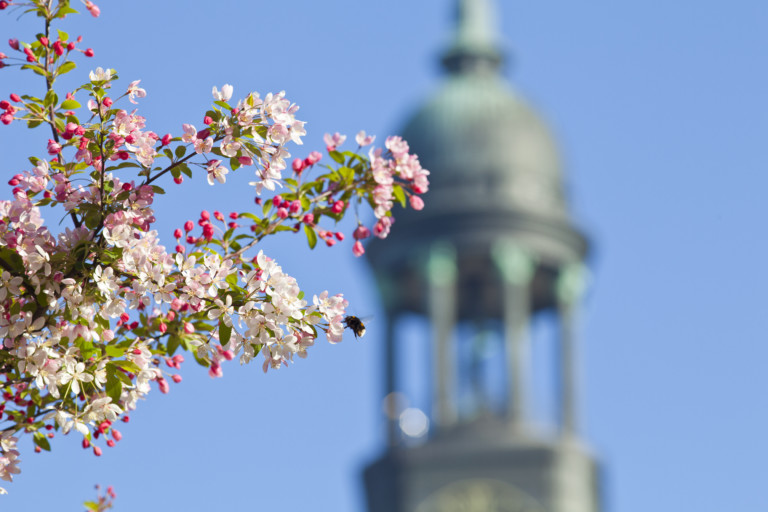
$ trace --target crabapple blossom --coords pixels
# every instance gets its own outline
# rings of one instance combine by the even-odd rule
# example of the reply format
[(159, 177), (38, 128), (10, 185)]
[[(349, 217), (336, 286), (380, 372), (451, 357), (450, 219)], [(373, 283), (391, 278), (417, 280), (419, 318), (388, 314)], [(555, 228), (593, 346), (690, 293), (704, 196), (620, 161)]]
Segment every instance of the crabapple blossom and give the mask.
[[(400, 137), (388, 137), (383, 148), (371, 147), (376, 138), (360, 131), (355, 138), (359, 151), (340, 150), (347, 136), (337, 133), (323, 137), (329, 159), (313, 149), (291, 160), (292, 146), (304, 143), (305, 123), (296, 117), (299, 109), (283, 92), (261, 95), (255, 91), (233, 100), (233, 86), (212, 87), (212, 107), (186, 119), (205, 119), (202, 131), (183, 121), (178, 132), (160, 137), (132, 104), (147, 95), (137, 79), (121, 89), (116, 70), (98, 67), (87, 74), (87, 82), (73, 91), (50, 92), (45, 99), (15, 94), (0, 103), (0, 120), (4, 125), (16, 120), (51, 131), (37, 145), (43, 157), (32, 157), (30, 168), (9, 171), (9, 199), (0, 199), (0, 326), (3, 387), (0, 405), (0, 478), (9, 482), (20, 469), (15, 435), (30, 434), (38, 449), (50, 449), (44, 430), (77, 431), (96, 456), (123, 436), (111, 426), (119, 419), (127, 423), (129, 413), (154, 390), (170, 393), (170, 381), (180, 384), (184, 350), (214, 378), (221, 377), (232, 359), (247, 364), (260, 357), (264, 372), (286, 367), (308, 356), (319, 337), (335, 344), (343, 341), (347, 303), (342, 294), (319, 293), (309, 302), (295, 279), (261, 249), (260, 242), (269, 235), (300, 233), (310, 245), (344, 246), (345, 233), (326, 226), (371, 204), (375, 220), (368, 227), (357, 217), (352, 253), (359, 257), (366, 251), (361, 241), (371, 236), (386, 237), (393, 225), (395, 204), (421, 210), (429, 176)], [(257, 195), (254, 212), (200, 214), (197, 224), (190, 219), (173, 230), (172, 249), (167, 249), (156, 228), (156, 204), (164, 200), (163, 185), (193, 181), (226, 184), (239, 180), (244, 166)], [(58, 87), (57, 77), (73, 68), (71, 59), (94, 55), (92, 49), (73, 51), (81, 41), (47, 40), (41, 35), (30, 45), (11, 39), (10, 46), (36, 63), (49, 88)], [(31, 4), (46, 24), (43, 34), (52, 34), (46, 1)], [(88, 0), (85, 7), (96, 17), (101, 10)], [(179, 200), (173, 208), (187, 206)]]

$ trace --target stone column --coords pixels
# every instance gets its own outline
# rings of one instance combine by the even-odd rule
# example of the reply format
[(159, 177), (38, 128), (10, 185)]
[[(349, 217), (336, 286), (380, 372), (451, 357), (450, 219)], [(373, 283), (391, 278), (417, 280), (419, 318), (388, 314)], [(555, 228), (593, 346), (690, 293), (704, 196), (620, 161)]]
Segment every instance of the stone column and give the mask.
[(456, 383), (455, 350), (453, 336), (457, 315), (457, 279), (458, 275), (455, 250), (449, 245), (437, 244), (431, 248), (427, 265), (428, 296), (428, 313), (432, 331), (432, 349), (433, 359), (432, 380), (432, 412), (433, 420), (438, 428), (450, 426), (457, 420), (457, 411), (454, 398)]
[(514, 428), (521, 428), (525, 423), (527, 417), (529, 352), (529, 324), (531, 313), (530, 297), (531, 293), (530, 286), (536, 267), (528, 254), (509, 240), (496, 243), (492, 249), (492, 257), (502, 277), (502, 307), (508, 390), (507, 395), (507, 415)]
[(569, 265), (562, 269), (557, 281), (556, 293), (560, 327), (560, 373), (560, 425), (561, 433), (565, 436), (575, 435), (577, 427), (577, 405), (578, 389), (577, 358), (577, 339), (576, 335), (577, 309), (586, 286), (586, 269), (583, 264), (578, 263)]

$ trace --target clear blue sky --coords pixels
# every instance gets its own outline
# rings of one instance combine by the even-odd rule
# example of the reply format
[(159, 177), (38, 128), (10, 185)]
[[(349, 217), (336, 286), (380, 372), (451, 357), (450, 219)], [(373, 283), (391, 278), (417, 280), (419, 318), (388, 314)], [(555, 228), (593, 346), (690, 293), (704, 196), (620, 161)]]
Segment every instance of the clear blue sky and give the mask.
[[(768, 173), (768, 4), (760, 0), (732, 3), (686, 0), (671, 2), (598, 2), (499, 2), (504, 40), (515, 59), (506, 72), (521, 93), (548, 119), (559, 140), (567, 169), (574, 215), (595, 238), (594, 275), (582, 325), (583, 433), (605, 464), (606, 512), (768, 510), (768, 297), (768, 245), (766, 241)], [(79, 439), (57, 439), (52, 454), (23, 453), (23, 470), (0, 503), (0, 511), (77, 510), (95, 483), (116, 485), (118, 511), (303, 510), (363, 511), (359, 469), (378, 454), (382, 441), (378, 399), (382, 340), (374, 319), (364, 341), (314, 347), (308, 360), (265, 377), (259, 367), (226, 366), (224, 379), (211, 381), (203, 370), (189, 365), (169, 396), (154, 392), (123, 429), (125, 439), (99, 459), (79, 447)], [(395, 133), (405, 117), (438, 83), (436, 57), (448, 35), (452, 0), (214, 2), (168, 0), (161, 2), (102, 2), (102, 18), (72, 20), (71, 34), (83, 33), (97, 55), (89, 64), (117, 68), (125, 83), (140, 78), (149, 95), (139, 106), (156, 132), (179, 132), (182, 121), (200, 124), (213, 85), (234, 84), (236, 94), (285, 90), (309, 123), (306, 151), (319, 147), (325, 131)], [(343, 290), (357, 313), (382, 317), (369, 269), (344, 246), (308, 255), (303, 240), (284, 238), (267, 249), (311, 293)], [(252, 195), (236, 185), (210, 189), (201, 178), (158, 208), (163, 236), (202, 209), (248, 209)], [(26, 168), (26, 155), (44, 152), (45, 135), (14, 126), (0, 128), (0, 150), (6, 176)], [(0, 16), (0, 40), (23, 34), (31, 20)], [(0, 97), (18, 89), (16, 72), (0, 70)], [(39, 137), (37, 147), (23, 142), (32, 135)]]

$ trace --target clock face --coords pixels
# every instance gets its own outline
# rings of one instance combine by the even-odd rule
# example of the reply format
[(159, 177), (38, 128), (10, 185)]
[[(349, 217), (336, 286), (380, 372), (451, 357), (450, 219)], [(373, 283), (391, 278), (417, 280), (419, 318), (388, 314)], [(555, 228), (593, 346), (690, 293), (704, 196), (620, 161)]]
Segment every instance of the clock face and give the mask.
[(438, 490), (421, 503), (417, 508), (415, 512), (545, 512), (544, 508), (525, 492), (513, 486), (500, 481), (487, 479), (470, 479), (452, 483)]

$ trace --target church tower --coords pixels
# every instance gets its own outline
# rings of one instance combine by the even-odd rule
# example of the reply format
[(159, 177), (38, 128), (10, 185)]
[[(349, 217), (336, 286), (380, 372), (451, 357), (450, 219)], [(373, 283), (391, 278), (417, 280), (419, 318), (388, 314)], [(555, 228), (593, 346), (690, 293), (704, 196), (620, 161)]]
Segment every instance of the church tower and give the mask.
[[(367, 253), (381, 292), (386, 313), (386, 337), (383, 360), (388, 445), (383, 456), (365, 469), (368, 512), (599, 512), (598, 479), (595, 461), (579, 437), (577, 428), (576, 315), (584, 280), (584, 260), (589, 243), (569, 217), (557, 148), (545, 124), (505, 81), (500, 70), (505, 58), (499, 49), (492, 0), (458, 0), (455, 33), (441, 60), (446, 75), (440, 87), (407, 123), (402, 133), (431, 175), (423, 212), (401, 211), (390, 237), (383, 243), (372, 242)], [(546, 363), (556, 383), (551, 388), (555, 412), (544, 430), (532, 419), (531, 362), (530, 320), (542, 313), (553, 322), (553, 357)], [(417, 343), (428, 344), (428, 363), (416, 373), (424, 378), (427, 399), (423, 409), (405, 407), (403, 400), (415, 401), (405, 390), (403, 361), (420, 349)], [(403, 319), (420, 319), (426, 327), (423, 339), (404, 342)], [(497, 345), (493, 359), (482, 358), (482, 346)], [(420, 441), (412, 438), (427, 432)]]

